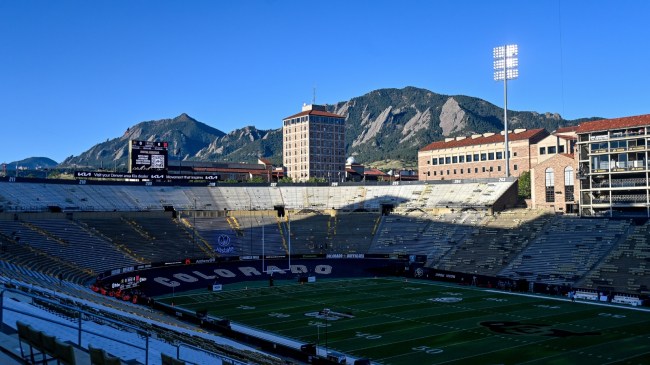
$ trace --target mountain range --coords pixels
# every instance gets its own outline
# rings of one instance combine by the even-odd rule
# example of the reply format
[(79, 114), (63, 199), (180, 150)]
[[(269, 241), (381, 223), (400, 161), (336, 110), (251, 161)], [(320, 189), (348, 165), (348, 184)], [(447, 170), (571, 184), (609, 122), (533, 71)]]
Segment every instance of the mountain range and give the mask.
[[(497, 132), (503, 130), (503, 109), (479, 98), (460, 95), (449, 96), (414, 87), (407, 87), (400, 89), (379, 89), (349, 100), (326, 106), (329, 111), (346, 117), (346, 148), (349, 156), (354, 156), (356, 161), (369, 166), (406, 167), (417, 167), (417, 151), (428, 143), (445, 138), (476, 133)], [(122, 136), (99, 143), (77, 156), (68, 157), (58, 166), (69, 168), (126, 168), (128, 155), (128, 143), (129, 139), (169, 142), (170, 159), (205, 161), (256, 162), (258, 157), (266, 157), (276, 165), (282, 165), (282, 129), (261, 130), (251, 125), (226, 133), (196, 120), (185, 113), (174, 118), (141, 122), (127, 129)], [(543, 128), (552, 131), (560, 127), (574, 125), (593, 118), (566, 120), (556, 113), (542, 113), (527, 111), (509, 111), (509, 128)]]

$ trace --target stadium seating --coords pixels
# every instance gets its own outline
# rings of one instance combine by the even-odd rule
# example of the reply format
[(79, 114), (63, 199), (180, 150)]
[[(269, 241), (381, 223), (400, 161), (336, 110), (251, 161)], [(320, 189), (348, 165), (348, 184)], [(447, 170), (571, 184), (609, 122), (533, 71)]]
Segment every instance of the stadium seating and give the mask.
[(455, 183), (446, 182), (430, 183), (414, 183), (394, 185), (343, 185), (335, 187), (317, 186), (297, 186), (259, 187), (224, 184), (216, 186), (188, 187), (132, 185), (66, 184), (25, 183), (17, 182), (0, 182), (0, 199), (3, 203), (3, 209), (10, 212), (38, 212), (50, 210), (54, 207), (68, 212), (87, 211), (127, 212), (132, 211), (162, 211), (169, 207), (179, 210), (272, 210), (274, 206), (283, 206), (289, 209), (333, 209), (346, 211), (365, 210), (379, 211), (382, 204), (391, 204), (397, 209), (433, 209), (439, 207), (465, 208), (470, 207), (488, 207), (500, 198), (512, 185), (514, 181), (494, 182), (471, 182)]
[(456, 240), (459, 244), (454, 246), (446, 255), (440, 257), (438, 261), (433, 261), (432, 266), (440, 269), (473, 273), (478, 272), (488, 275), (495, 275), (505, 268), (543, 229), (550, 220), (550, 216), (544, 215), (540, 212), (530, 211), (525, 208), (500, 212), (491, 217), (482, 217), (476, 212), (472, 219), (475, 228), (464, 236)]
[(333, 237), (330, 241), (330, 249), (335, 252), (342, 253), (363, 253), (370, 252), (370, 247), (377, 230), (381, 217), (378, 213), (370, 213), (358, 212), (356, 213), (347, 213), (337, 214), (329, 219), (328, 224), (328, 231), (331, 237)]
[[(62, 364), (89, 363), (92, 356), (97, 357), (97, 353), (101, 354), (105, 364), (145, 364), (145, 351), (148, 347), (150, 364), (161, 364), (162, 354), (176, 354), (180, 351), (189, 363), (252, 363), (268, 365), (284, 364), (280, 360), (242, 345), (233, 348), (232, 341), (205, 333), (172, 318), (162, 319), (152, 322), (151, 318), (137, 318), (133, 309), (142, 310), (138, 307), (120, 308), (123, 303), (117, 302), (110, 306), (93, 305), (65, 300), (67, 310), (63, 311), (56, 303), (61, 297), (52, 297), (52, 306), (46, 307), (19, 296), (11, 300), (4, 301), (5, 314), (2, 319), (5, 325), (16, 328), (23, 334), (19, 336), (23, 356), (31, 363), (37, 362), (45, 356), (56, 359)], [(78, 337), (77, 313), (68, 306), (77, 306), (84, 311), (82, 331), (84, 336)], [(53, 355), (49, 351), (42, 333), (54, 333), (56, 337)], [(38, 295), (36, 286), (31, 296)], [(149, 332), (148, 340), (141, 335)], [(83, 348), (91, 350), (86, 355)], [(28, 331), (29, 327), (36, 328)], [(81, 338), (82, 343), (76, 342)]]
[[(527, 279), (533, 282), (579, 286), (578, 297), (599, 298), (600, 291), (619, 292), (611, 302), (639, 306), (639, 296), (649, 294), (650, 276), (650, 223), (625, 220), (585, 219), (572, 216), (557, 216), (527, 209), (510, 209), (494, 213), (491, 208), (512, 186), (513, 182), (467, 181), (460, 183), (420, 183), (393, 185), (292, 186), (256, 186), (232, 185), (176, 187), (170, 186), (22, 183), (0, 183), (0, 241), (0, 283), (9, 286), (21, 285), (33, 292), (43, 287), (44, 296), (54, 293), (82, 302), (83, 309), (100, 306), (102, 316), (156, 333), (156, 357), (176, 353), (178, 343), (233, 357), (242, 355), (197, 334), (188, 335), (159, 324), (172, 322), (181, 327), (180, 322), (129, 302), (92, 293), (85, 284), (97, 274), (113, 268), (185, 257), (347, 253), (382, 254), (400, 253), (426, 255), (426, 267), (451, 271)], [(93, 342), (97, 346), (125, 362), (134, 361), (131, 352), (114, 344)], [(279, 218), (276, 207), (283, 207), (285, 215)], [(126, 334), (125, 338), (139, 340), (136, 334)], [(188, 349), (188, 364), (195, 354)], [(100, 328), (111, 333), (118, 328)], [(62, 340), (71, 341), (64, 332)], [(240, 357), (251, 359), (257, 354)]]
[(643, 294), (650, 294), (650, 267), (646, 267), (648, 259), (650, 259), (650, 221), (646, 221), (645, 223), (633, 226), (631, 232), (626, 236), (625, 240), (613, 249), (599, 264), (592, 272), (590, 272), (580, 284), (585, 287), (608, 291), (620, 291)]
[(530, 243), (524, 251), (503, 270), (499, 274), (506, 277), (517, 278), (525, 278), (531, 281), (554, 284), (574, 284), (600, 261), (617, 243), (625, 238), (630, 223), (626, 221), (614, 221), (606, 219), (582, 219), (575, 217), (560, 217), (555, 218), (545, 232)]
[(237, 219), (240, 229), (241, 236), (239, 238), (237, 248), (239, 254), (252, 254), (283, 255), (287, 254), (287, 249), (284, 245), (281, 227), (278, 221), (275, 211), (254, 211), (252, 212), (233, 212), (231, 216)]
[(0, 232), (6, 236), (13, 236), (22, 245), (27, 245), (37, 252), (48, 255), (57, 260), (63, 260), (90, 272), (99, 273), (117, 266), (125, 266), (133, 264), (135, 261), (116, 250), (107, 242), (89, 232), (84, 231), (81, 227), (66, 219), (34, 219), (22, 221), (14, 221), (0, 220)]

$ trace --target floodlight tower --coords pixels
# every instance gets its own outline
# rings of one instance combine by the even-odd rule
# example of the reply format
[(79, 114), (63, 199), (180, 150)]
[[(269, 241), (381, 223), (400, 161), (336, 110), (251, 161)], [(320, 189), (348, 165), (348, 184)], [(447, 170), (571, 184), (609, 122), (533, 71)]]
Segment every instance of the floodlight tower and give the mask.
[(503, 80), (504, 84), (504, 131), (505, 157), (506, 167), (505, 169), (506, 177), (510, 177), (509, 150), (508, 125), (507, 112), (507, 80), (516, 79), (518, 76), (518, 45), (506, 45), (493, 48), (494, 66), (494, 80), (499, 81)]

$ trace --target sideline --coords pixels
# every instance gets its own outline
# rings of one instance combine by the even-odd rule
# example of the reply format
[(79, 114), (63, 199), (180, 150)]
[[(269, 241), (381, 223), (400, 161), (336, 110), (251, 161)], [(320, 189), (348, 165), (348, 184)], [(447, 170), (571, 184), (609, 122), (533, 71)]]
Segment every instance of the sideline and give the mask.
[[(591, 305), (630, 310), (634, 310), (644, 312), (650, 312), (650, 308), (648, 309), (637, 306), (630, 306), (619, 304), (612, 303), (608, 302), (599, 302), (576, 299), (575, 303), (586, 304)], [(511, 292), (504, 292), (492, 289), (485, 289), (484, 291), (504, 294), (536, 298), (552, 300), (564, 302), (571, 302), (571, 299), (560, 298), (552, 296), (545, 296), (534, 294), (521, 293)]]
[[(555, 296), (547, 296), (540, 294), (535, 294), (514, 292), (491, 289), (474, 286), (454, 284), (455, 283), (439, 282), (418, 278), (408, 278), (408, 282), (415, 282), (421, 284), (453, 288), (460, 288), (470, 290), (500, 294), (505, 295), (510, 295), (527, 297), (541, 299), (551, 300), (563, 302), (571, 302), (569, 299)], [(637, 306), (629, 306), (607, 302), (605, 303), (576, 299), (575, 303), (614, 308), (644, 312), (650, 312), (650, 308), (646, 308)], [(403, 279), (388, 277), (381, 278), (394, 281), (403, 282)]]

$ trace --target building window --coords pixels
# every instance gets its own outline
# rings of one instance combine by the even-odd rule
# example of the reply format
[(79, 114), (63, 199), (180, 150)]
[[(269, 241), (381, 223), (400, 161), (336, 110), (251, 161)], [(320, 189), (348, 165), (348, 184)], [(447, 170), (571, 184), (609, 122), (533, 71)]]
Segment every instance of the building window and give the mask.
[(495, 156), (496, 155), (492, 152), (491, 152), (489, 153), (488, 154), (488, 160), (494, 160)]
[(539, 150), (539, 154), (541, 155), (545, 155), (546, 153), (546, 148), (544, 147), (540, 147)]
[(489, 172), (493, 172), (493, 166), (490, 166), (489, 168)]
[(498, 165), (497, 167), (497, 171), (499, 171), (500, 173), (501, 169), (501, 165)]
[(467, 156), (466, 154), (466, 158), (467, 162), (472, 162), (472, 155), (468, 154)]
[(513, 164), (513, 168), (516, 172), (518, 169), (518, 168), (516, 164), (514, 166)]
[(565, 198), (565, 201), (569, 202), (573, 202), (574, 200), (574, 171), (572, 167), (571, 166), (567, 166), (564, 171)]
[(474, 171), (476, 173), (478, 173), (478, 168), (475, 168)]
[(565, 147), (564, 145), (560, 145), (558, 148), (558, 153), (564, 153), (565, 151)]
[(460, 174), (463, 174), (464, 169), (461, 168), (460, 170)]
[(552, 168), (547, 168), (545, 171), (545, 197), (546, 202), (554, 202), (555, 200), (554, 183), (554, 172)]
[(465, 162), (464, 160), (465, 156), (463, 155), (461, 155), (457, 158), (459, 158), (459, 163), (463, 163)]
[(496, 152), (496, 159), (500, 160), (503, 159), (503, 152)]
[(548, 149), (548, 154), (555, 154), (556, 152), (556, 147), (554, 146), (549, 146)]
[(572, 167), (571, 166), (567, 166), (565, 169), (565, 175), (564, 173), (565, 182), (565, 186), (573, 186), (574, 184), (574, 177), (573, 173), (574, 171)]
[(431, 160), (431, 164), (433, 165), (437, 165), (437, 160), (438, 159), (434, 158)]
[(451, 158), (449, 157), (445, 157), (445, 164), (450, 164), (451, 162)]
[(474, 154), (473, 157), (473, 161), (476, 162), (480, 161), (479, 156), (479, 154)]
[(483, 165), (482, 170), (482, 172), (486, 172), (486, 169)]
[(565, 189), (565, 201), (568, 202), (573, 202), (574, 200), (574, 186), (566, 186)]
[(442, 165), (443, 163), (444, 165), (444, 158), (440, 157), (438, 160), (438, 163)]
[(437, 176), (437, 172), (435, 170), (434, 172), (434, 176)]
[(482, 161), (486, 161), (487, 159), (487, 154), (485, 153), (481, 153), (480, 156), (480, 160)]
[(458, 158), (457, 156), (453, 156), (452, 159), (452, 163), (458, 163)]

